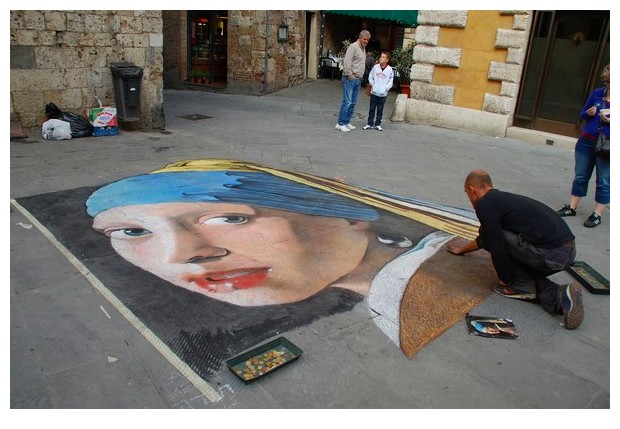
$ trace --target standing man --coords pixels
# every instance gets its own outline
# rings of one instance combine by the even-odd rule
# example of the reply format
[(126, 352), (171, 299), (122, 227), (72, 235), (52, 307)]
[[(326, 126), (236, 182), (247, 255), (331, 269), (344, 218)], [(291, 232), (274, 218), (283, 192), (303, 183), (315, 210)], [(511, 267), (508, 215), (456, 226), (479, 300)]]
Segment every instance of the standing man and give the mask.
[(343, 98), (339, 114), (338, 122), (335, 127), (336, 130), (347, 132), (355, 128), (350, 122), (358, 97), (362, 79), (364, 75), (366, 55), (365, 49), (370, 39), (370, 33), (366, 30), (361, 30), (357, 41), (349, 45), (344, 58), (342, 79), (343, 85)]
[(494, 288), (495, 292), (508, 298), (527, 299), (538, 298), (544, 309), (551, 313), (563, 315), (565, 329), (575, 329), (582, 323), (584, 316), (581, 287), (577, 282), (561, 286), (546, 277), (552, 274), (561, 271), (574, 261), (576, 253), (573, 233), (565, 222), (549, 207), (531, 198), (494, 189), (490, 176), (483, 170), (474, 170), (465, 178), (464, 189), (480, 222), (479, 237), (464, 246), (448, 246), (447, 251), (457, 255), (462, 255), (482, 248), (489, 251), (499, 282)]

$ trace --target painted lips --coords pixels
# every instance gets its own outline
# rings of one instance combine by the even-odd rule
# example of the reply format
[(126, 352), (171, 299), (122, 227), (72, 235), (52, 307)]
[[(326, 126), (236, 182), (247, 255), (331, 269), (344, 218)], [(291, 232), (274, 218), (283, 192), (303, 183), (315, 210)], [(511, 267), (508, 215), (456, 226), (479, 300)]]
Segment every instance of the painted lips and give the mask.
[(252, 288), (260, 285), (267, 278), (270, 268), (251, 268), (248, 269), (212, 272), (201, 275), (195, 275), (187, 276), (186, 281), (193, 282), (200, 288), (213, 293), (227, 293), (239, 290)]

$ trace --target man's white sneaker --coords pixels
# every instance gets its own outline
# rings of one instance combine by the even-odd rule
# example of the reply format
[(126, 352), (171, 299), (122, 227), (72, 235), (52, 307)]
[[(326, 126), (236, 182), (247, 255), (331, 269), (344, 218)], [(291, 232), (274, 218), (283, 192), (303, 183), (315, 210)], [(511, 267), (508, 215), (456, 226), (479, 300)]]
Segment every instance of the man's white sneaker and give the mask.
[(343, 125), (336, 125), (336, 128), (334, 129), (344, 132), (349, 132), (350, 130), (347, 126)]
[(344, 125), (350, 130), (354, 130), (356, 127), (349, 123), (349, 124)]
[(363, 128), (363, 130), (373, 129), (374, 127), (370, 125), (365, 125)]
[(379, 131), (383, 131), (383, 128), (379, 125), (378, 125), (374, 128)]

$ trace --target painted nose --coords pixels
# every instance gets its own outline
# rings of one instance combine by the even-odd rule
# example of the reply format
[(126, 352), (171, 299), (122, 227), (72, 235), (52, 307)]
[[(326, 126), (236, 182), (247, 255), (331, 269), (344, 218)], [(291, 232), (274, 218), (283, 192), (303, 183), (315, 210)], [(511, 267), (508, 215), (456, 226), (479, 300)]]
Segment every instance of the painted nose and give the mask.
[(175, 263), (188, 263), (188, 264), (204, 262), (224, 257), (230, 255), (230, 250), (213, 245), (207, 238), (193, 231), (183, 229), (177, 231), (174, 244), (175, 246), (170, 259)]
[(199, 263), (216, 258), (224, 257), (230, 254), (229, 250), (222, 248), (212, 248), (213, 252), (210, 252), (211, 254), (207, 256), (201, 255), (194, 256), (188, 259), (185, 263)]

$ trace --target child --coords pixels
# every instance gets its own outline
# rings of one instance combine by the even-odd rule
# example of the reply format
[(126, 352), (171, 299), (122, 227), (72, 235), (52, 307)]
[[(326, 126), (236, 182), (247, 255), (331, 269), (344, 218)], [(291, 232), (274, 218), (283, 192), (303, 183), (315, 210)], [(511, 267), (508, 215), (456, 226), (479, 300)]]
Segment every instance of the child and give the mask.
[[(367, 125), (363, 127), (364, 130), (375, 129), (382, 131), (381, 123), (384, 105), (389, 91), (392, 87), (394, 74), (392, 68), (387, 64), (391, 58), (390, 52), (382, 51), (380, 56), (379, 63), (372, 68), (369, 75), (369, 83), (372, 87), (370, 98), (370, 106)], [(375, 109), (376, 111), (376, 119), (375, 116)]]

